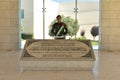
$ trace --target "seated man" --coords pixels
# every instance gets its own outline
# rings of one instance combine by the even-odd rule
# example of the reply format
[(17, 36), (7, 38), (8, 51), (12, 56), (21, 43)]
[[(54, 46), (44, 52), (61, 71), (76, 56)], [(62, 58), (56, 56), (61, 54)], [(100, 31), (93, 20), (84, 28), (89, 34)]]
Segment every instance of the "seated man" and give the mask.
[(61, 22), (61, 16), (59, 15), (56, 17), (57, 21), (57, 22), (53, 24), (52, 29), (51, 33), (52, 31), (52, 33), (55, 37), (55, 39), (65, 39), (65, 37), (68, 31), (67, 28), (66, 24), (63, 22)]

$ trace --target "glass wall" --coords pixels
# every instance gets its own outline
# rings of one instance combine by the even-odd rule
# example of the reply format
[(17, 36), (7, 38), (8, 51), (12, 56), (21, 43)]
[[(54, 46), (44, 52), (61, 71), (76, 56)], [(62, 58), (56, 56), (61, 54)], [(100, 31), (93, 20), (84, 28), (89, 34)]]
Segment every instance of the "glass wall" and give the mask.
[[(49, 33), (50, 26), (55, 19), (58, 14), (62, 15), (63, 19), (63, 20), (68, 26), (69, 30), (69, 34), (67, 35), (67, 39), (79, 39), (83, 36), (87, 39), (91, 39), (93, 42), (93, 44), (97, 44), (97, 47), (94, 48), (96, 48), (98, 47), (98, 43), (99, 37), (97, 36), (93, 36), (91, 33), (92, 27), (99, 27), (99, 1), (97, 0), (21, 0), (21, 25), (22, 37), (22, 41), (21, 41), (23, 44), (24, 45), (26, 39), (52, 39), (54, 38), (50, 36)], [(84, 32), (84, 35), (81, 35), (82, 32)], [(93, 31), (94, 33), (94, 30)]]
[(94, 49), (98, 49), (99, 45), (99, 0), (87, 0), (81, 1), (83, 0), (78, 0), (77, 2), (78, 6), (77, 4), (78, 11), (77, 18), (80, 24), (80, 26), (79, 30), (77, 34), (77, 36), (83, 36), (81, 35), (83, 31), (85, 32), (84, 37), (85, 35), (86, 39), (90, 39), (92, 43)]

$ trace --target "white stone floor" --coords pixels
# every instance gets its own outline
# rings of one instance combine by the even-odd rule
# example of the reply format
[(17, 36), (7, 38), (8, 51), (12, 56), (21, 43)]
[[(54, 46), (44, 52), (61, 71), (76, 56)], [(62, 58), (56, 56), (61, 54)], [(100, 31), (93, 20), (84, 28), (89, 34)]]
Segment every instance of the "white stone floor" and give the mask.
[(0, 51), (0, 80), (120, 80), (120, 52), (111, 52), (99, 51), (95, 51), (96, 59), (95, 65), (92, 71), (27, 71), (21, 72), (21, 67), (19, 61), (20, 61), (21, 51)]

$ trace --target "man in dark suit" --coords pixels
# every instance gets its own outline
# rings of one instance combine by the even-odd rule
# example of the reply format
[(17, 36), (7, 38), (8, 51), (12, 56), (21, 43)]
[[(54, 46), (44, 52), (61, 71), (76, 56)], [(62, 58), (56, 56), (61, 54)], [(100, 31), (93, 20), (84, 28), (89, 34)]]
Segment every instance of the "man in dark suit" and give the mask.
[(52, 29), (51, 33), (52, 31), (52, 33), (55, 37), (55, 39), (65, 39), (65, 37), (68, 31), (67, 26), (64, 22), (61, 22), (61, 18), (63, 18), (59, 15), (56, 17), (57, 21), (57, 22), (53, 24)]

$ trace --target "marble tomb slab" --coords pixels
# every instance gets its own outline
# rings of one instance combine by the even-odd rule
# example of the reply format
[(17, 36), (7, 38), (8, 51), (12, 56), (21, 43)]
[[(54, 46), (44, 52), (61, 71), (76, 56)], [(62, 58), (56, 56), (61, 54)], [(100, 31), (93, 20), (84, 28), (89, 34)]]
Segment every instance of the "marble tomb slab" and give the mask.
[(21, 64), (23, 68), (23, 70), (92, 70), (94, 65), (95, 59), (95, 58), (92, 46), (90, 40), (27, 40), (22, 53), (21, 60)]

